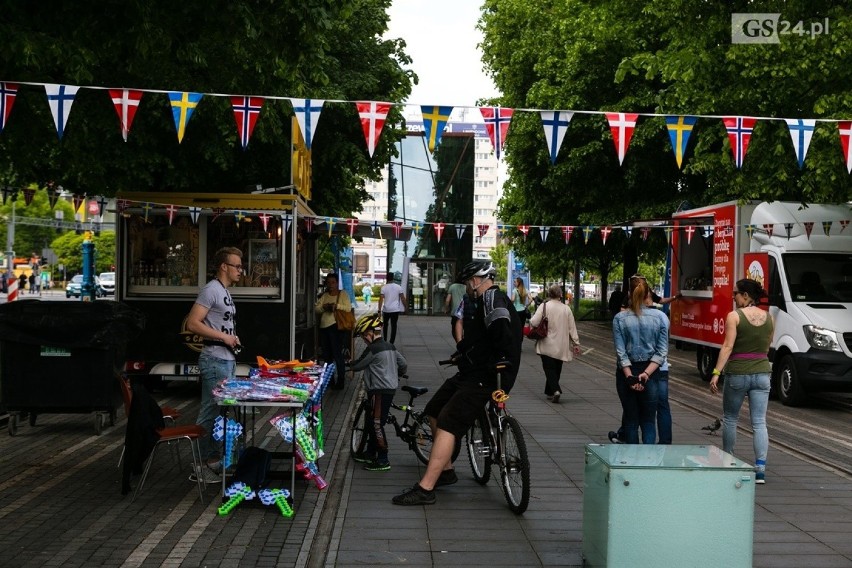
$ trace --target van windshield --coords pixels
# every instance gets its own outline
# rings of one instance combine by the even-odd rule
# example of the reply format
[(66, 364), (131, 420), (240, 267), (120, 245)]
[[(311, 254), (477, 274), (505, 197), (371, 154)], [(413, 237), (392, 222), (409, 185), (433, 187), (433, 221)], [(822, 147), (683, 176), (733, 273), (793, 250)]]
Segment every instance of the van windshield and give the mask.
[(792, 300), (799, 302), (852, 302), (852, 254), (812, 253), (788, 253), (783, 256), (785, 269)]

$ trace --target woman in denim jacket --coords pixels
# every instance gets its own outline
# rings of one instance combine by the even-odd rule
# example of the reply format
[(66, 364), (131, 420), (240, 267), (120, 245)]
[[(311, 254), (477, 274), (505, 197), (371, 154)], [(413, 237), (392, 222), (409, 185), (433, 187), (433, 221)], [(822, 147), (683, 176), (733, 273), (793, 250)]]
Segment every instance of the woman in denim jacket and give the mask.
[(622, 406), (625, 431), (625, 442), (632, 444), (639, 443), (639, 426), (642, 425), (642, 443), (653, 445), (656, 441), (657, 379), (659, 370), (667, 358), (669, 320), (663, 312), (647, 305), (646, 299), (650, 296), (650, 288), (645, 280), (641, 280), (632, 291), (628, 309), (617, 314), (613, 320), (614, 343), (617, 357), (616, 386)]

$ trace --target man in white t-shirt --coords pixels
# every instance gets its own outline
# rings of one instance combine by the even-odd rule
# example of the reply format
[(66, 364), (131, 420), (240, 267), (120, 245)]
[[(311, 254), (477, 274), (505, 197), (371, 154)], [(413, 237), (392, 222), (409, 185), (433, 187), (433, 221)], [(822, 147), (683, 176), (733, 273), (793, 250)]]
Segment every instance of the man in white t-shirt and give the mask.
[(394, 281), (394, 276), (392, 272), (388, 272), (387, 277), (387, 283), (381, 289), (378, 304), (378, 311), (382, 313), (383, 319), (384, 338), (391, 343), (395, 343), (397, 327), (397, 321), (400, 314), (405, 312), (407, 303), (405, 294), (401, 286)]

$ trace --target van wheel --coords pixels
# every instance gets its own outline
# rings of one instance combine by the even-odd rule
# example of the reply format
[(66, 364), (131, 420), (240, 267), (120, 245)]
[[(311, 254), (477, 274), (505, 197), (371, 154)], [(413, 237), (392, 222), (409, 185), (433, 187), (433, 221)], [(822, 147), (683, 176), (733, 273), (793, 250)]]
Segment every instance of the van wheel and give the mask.
[(801, 386), (794, 360), (792, 355), (788, 354), (781, 358), (775, 373), (776, 379), (775, 389), (779, 400), (786, 406), (798, 406), (802, 405), (807, 397)]
[(709, 382), (712, 376), (712, 371), (718, 356), (718, 350), (714, 348), (698, 345), (696, 353), (696, 358), (697, 368), (701, 379), (705, 382)]

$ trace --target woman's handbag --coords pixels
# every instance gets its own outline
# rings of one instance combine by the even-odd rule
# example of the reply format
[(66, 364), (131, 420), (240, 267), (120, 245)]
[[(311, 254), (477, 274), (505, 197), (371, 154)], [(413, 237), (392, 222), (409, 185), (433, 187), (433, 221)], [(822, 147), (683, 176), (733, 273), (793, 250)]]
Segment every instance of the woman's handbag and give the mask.
[(530, 330), (527, 336), (527, 338), (534, 340), (538, 340), (546, 338), (548, 333), (548, 319), (546, 315), (546, 302), (543, 308), (543, 318), (537, 326), (531, 326)]
[[(337, 302), (335, 302), (334, 311), (334, 315), (338, 330), (343, 331), (350, 331), (354, 330), (355, 324), (355, 317), (351, 310), (341, 310), (337, 308)], [(341, 291), (337, 294), (345, 293)]]

